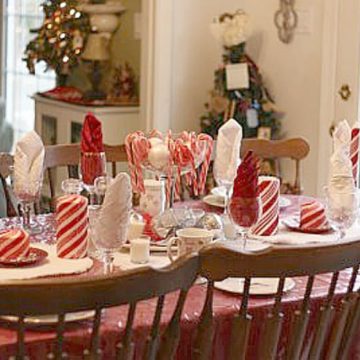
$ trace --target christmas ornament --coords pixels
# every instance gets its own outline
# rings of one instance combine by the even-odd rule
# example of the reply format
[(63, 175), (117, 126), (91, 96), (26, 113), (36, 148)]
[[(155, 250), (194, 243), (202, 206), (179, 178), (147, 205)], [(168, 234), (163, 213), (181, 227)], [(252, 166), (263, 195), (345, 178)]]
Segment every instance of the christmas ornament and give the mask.
[(159, 143), (150, 149), (149, 153), (148, 158), (150, 165), (154, 167), (157, 170), (164, 170), (168, 163), (170, 154), (168, 147), (164, 144), (163, 143)]

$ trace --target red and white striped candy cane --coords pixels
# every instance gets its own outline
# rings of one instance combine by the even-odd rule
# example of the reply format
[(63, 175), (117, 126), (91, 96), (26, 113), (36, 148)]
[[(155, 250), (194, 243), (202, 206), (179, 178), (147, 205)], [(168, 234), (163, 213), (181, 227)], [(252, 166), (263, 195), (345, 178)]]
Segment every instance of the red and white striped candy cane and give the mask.
[(359, 155), (360, 135), (360, 130), (359, 125), (355, 125), (357, 126), (352, 129), (351, 136), (350, 153), (350, 157), (352, 164), (353, 177), (355, 182), (356, 187), (358, 183), (359, 171)]
[(163, 139), (163, 134), (158, 130), (154, 129), (150, 132), (149, 136), (150, 138), (155, 137), (162, 139)]
[(132, 146), (132, 142), (135, 136), (135, 133), (131, 133), (126, 136), (125, 141), (125, 147), (128, 159), (128, 163), (131, 181), (132, 188), (134, 192), (138, 192), (137, 186), (136, 171), (133, 155)]
[(135, 170), (137, 182), (136, 181), (138, 191), (142, 194), (145, 190), (143, 176), (141, 164), (147, 159), (149, 150), (150, 149), (150, 145), (147, 139), (143, 136), (138, 136), (133, 139), (132, 145), (133, 157), (135, 166)]
[(170, 203), (171, 197), (171, 192), (173, 177), (174, 154), (175, 148), (173, 139), (172, 139), (170, 131), (169, 130), (167, 137), (167, 143), (170, 156), (169, 155), (167, 170), (166, 194), (166, 196), (167, 205), (171, 204)]
[[(211, 159), (211, 155), (213, 150), (213, 141), (212, 137), (206, 134), (202, 133), (198, 135), (197, 140), (200, 141), (205, 141), (206, 143), (206, 147), (205, 158), (203, 164), (201, 165), (199, 179), (199, 187), (198, 190), (200, 195), (204, 192), (206, 181), (208, 171)], [(202, 146), (199, 143), (198, 146)]]

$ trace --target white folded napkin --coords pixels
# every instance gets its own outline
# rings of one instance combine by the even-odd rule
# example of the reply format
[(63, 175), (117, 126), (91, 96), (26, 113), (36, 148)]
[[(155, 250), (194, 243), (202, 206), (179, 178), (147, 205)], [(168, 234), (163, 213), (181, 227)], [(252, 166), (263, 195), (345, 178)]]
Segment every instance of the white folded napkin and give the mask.
[(130, 212), (132, 205), (132, 191), (130, 177), (125, 173), (119, 173), (115, 179), (111, 184), (106, 191), (104, 201), (100, 211), (99, 218), (95, 225), (96, 241), (97, 246), (104, 249), (119, 249), (122, 244), (126, 242), (129, 223)]
[(229, 119), (219, 130), (217, 140), (216, 151), (216, 155), (214, 163), (214, 168), (215, 174), (221, 174), (221, 179), (225, 182), (232, 183), (236, 176), (237, 169), (240, 163), (240, 152), (241, 144), (243, 133), (241, 125), (239, 125), (237, 121), (233, 119)]
[(327, 192), (328, 201), (331, 202), (332, 211), (336, 214), (337, 212), (342, 213), (348, 211), (352, 211), (353, 207), (353, 197), (349, 196), (355, 192), (355, 184), (353, 176), (352, 164), (350, 156), (351, 129), (346, 120), (342, 120), (335, 129), (333, 135), (333, 154), (330, 160), (330, 174)]
[(29, 195), (35, 196), (39, 190), (39, 184), (42, 180), (43, 174), (43, 167), (45, 151), (43, 143), (38, 134), (34, 131), (30, 131), (19, 140), (16, 145), (14, 159), (14, 188), (15, 194), (25, 193)]

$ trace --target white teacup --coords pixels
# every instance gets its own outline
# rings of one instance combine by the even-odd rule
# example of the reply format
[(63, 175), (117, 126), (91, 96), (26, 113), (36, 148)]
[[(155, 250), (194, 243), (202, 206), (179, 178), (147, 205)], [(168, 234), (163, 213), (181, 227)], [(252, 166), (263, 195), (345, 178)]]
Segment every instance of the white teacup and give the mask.
[(173, 262), (176, 258), (173, 257), (172, 248), (176, 242), (177, 244), (177, 257), (183, 256), (188, 253), (197, 252), (205, 245), (209, 244), (213, 239), (213, 232), (205, 229), (195, 228), (184, 228), (186, 229), (181, 229), (176, 232), (177, 236), (170, 239), (167, 246), (167, 252), (169, 259)]

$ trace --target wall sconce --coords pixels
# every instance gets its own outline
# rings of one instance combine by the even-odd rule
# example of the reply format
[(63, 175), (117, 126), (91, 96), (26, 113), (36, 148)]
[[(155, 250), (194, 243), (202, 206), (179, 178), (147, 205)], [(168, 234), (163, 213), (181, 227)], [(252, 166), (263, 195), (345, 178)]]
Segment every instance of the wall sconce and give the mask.
[(278, 30), (279, 39), (283, 42), (287, 44), (291, 42), (293, 38), (294, 34), (294, 30), (296, 29), (298, 21), (298, 16), (294, 8), (295, 4), (295, 0), (280, 0), (280, 8), (275, 14), (274, 18), (274, 22)]

